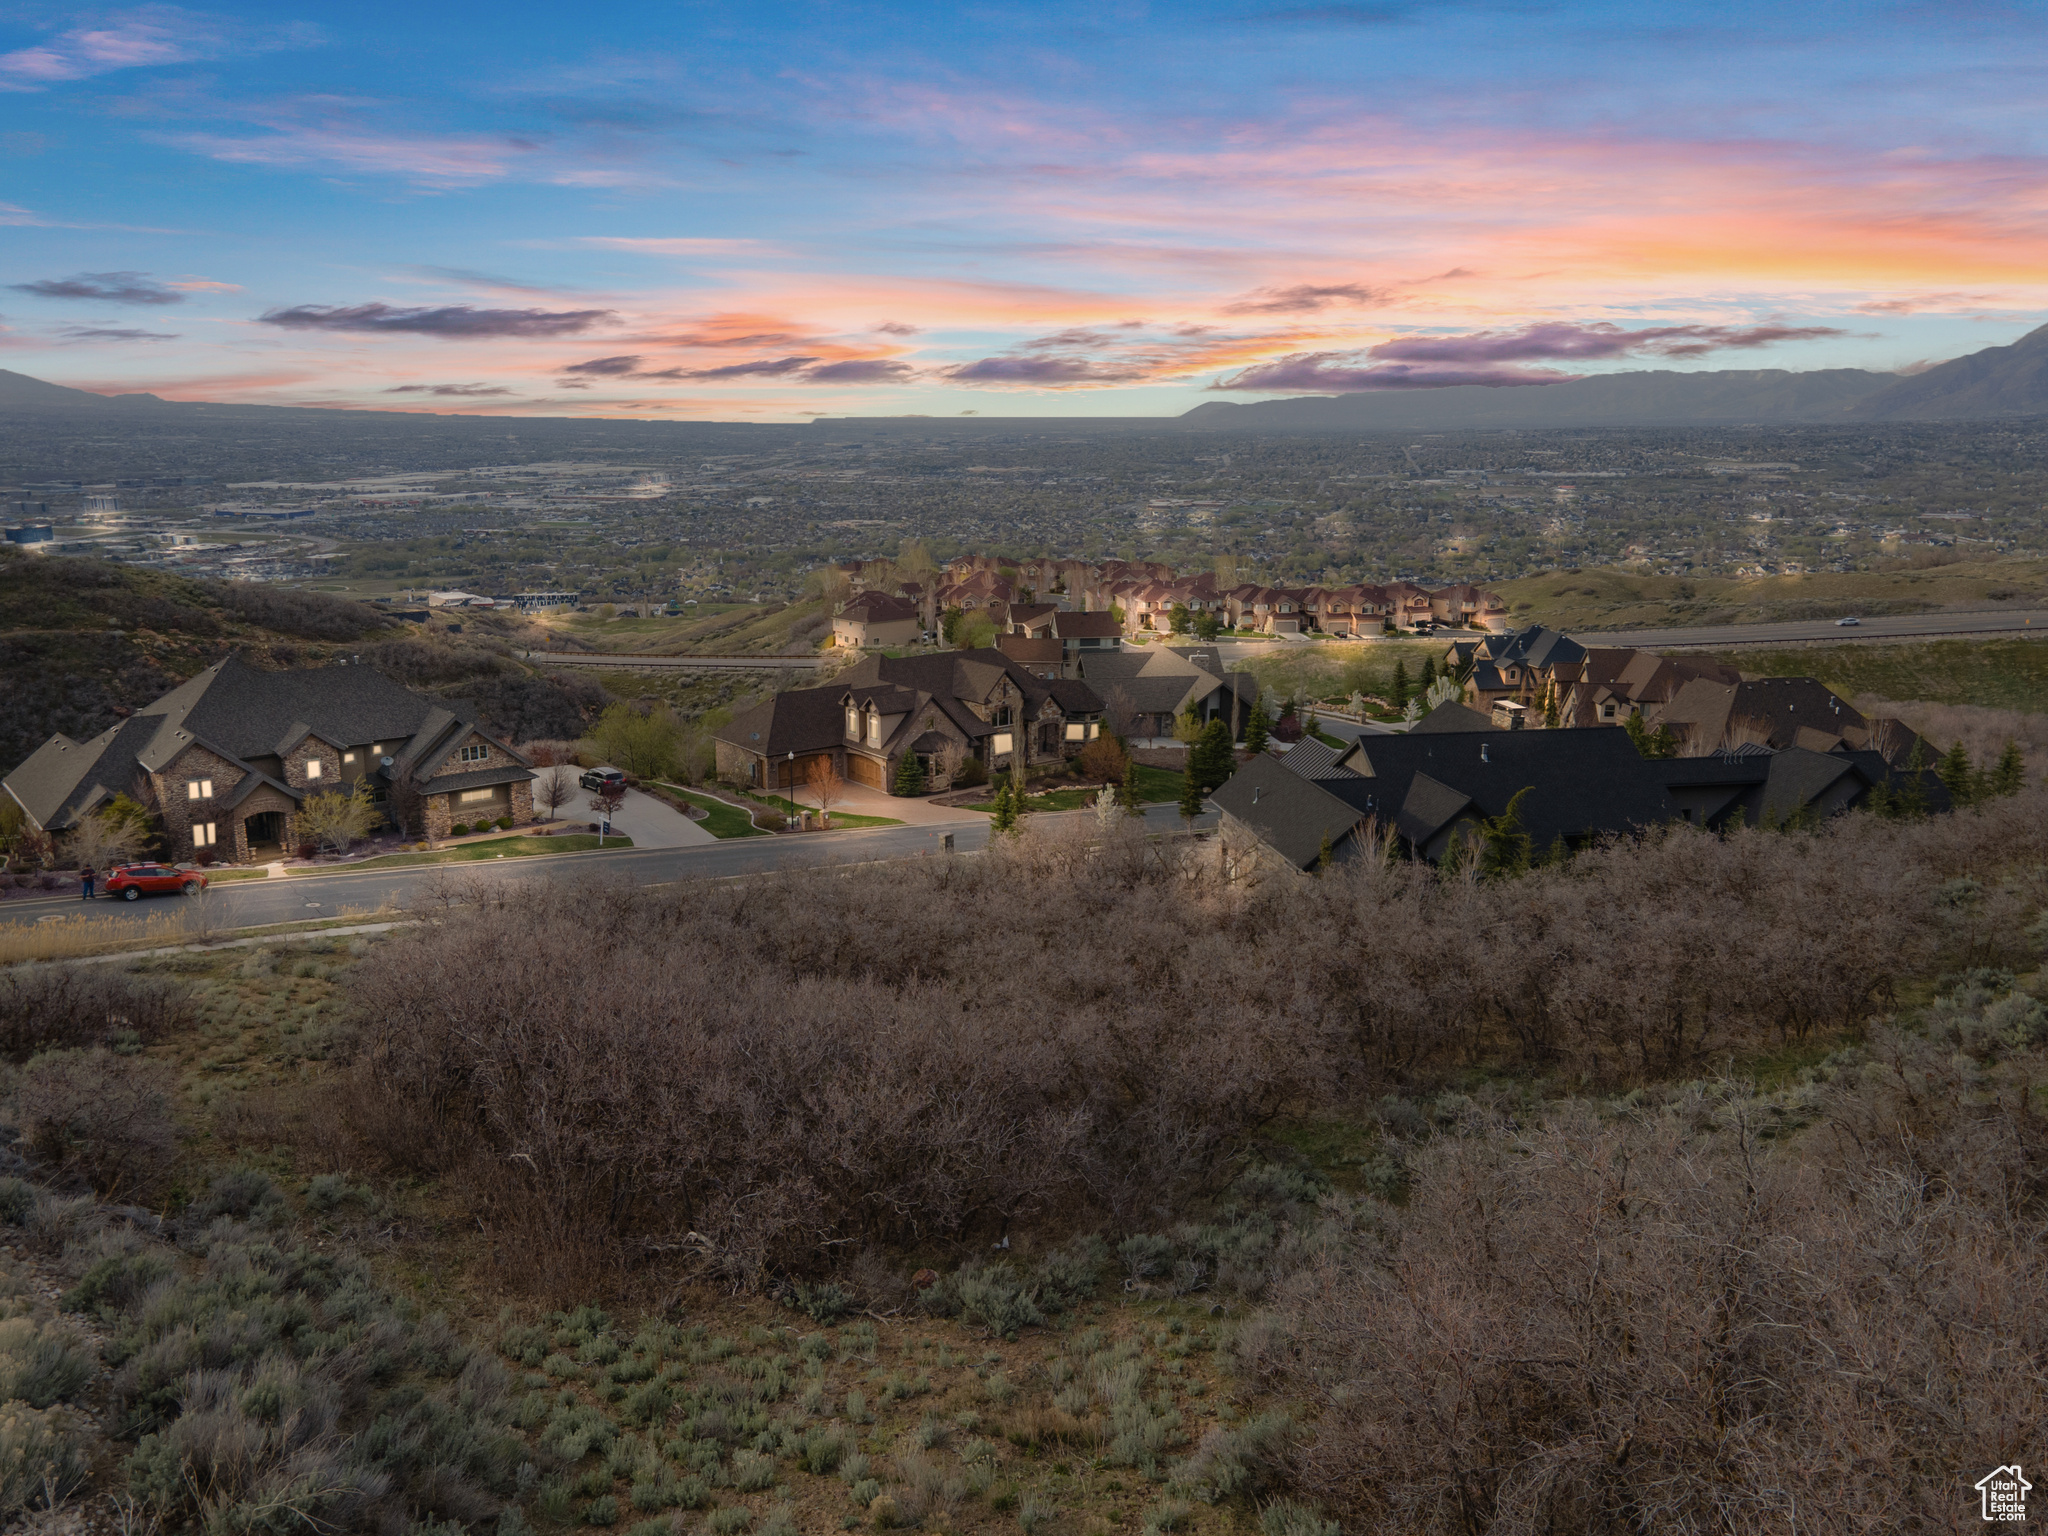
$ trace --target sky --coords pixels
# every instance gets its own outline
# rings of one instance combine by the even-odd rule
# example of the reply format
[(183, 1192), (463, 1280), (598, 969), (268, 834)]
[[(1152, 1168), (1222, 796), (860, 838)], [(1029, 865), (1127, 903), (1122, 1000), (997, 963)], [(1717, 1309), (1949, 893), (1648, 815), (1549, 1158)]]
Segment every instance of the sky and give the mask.
[(783, 421), (823, 414), (1171, 416), (1208, 401), (1469, 384), (1521, 389), (1620, 369), (1906, 369), (2016, 339), (2048, 317), (2048, 4), (1568, 3), (1543, 0), (972, 4), (389, 4), (75, 8), (0, 1), (0, 367), (99, 392), (381, 410)]

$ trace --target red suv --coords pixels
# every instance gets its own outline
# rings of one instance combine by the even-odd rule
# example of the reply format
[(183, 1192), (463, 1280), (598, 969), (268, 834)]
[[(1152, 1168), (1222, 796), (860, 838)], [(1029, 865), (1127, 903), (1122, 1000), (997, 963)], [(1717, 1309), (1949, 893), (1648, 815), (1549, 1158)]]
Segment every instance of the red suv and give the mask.
[(132, 902), (145, 894), (196, 894), (208, 886), (207, 876), (197, 871), (152, 864), (137, 864), (117, 867), (108, 874), (102, 888), (108, 896), (119, 895)]

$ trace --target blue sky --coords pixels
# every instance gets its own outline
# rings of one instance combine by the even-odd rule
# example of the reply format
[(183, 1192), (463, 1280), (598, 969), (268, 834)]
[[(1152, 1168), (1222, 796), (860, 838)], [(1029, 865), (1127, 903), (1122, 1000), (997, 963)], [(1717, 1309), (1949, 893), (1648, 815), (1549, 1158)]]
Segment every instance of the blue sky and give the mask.
[(0, 8), (0, 366), (92, 389), (355, 407), (781, 420), (817, 413), (1172, 414), (1208, 399), (1477, 382), (1515, 388), (1625, 367), (1907, 367), (2016, 338), (2048, 311), (2042, 6), (1472, 4), (350, 6), (297, 10), (275, 7)]

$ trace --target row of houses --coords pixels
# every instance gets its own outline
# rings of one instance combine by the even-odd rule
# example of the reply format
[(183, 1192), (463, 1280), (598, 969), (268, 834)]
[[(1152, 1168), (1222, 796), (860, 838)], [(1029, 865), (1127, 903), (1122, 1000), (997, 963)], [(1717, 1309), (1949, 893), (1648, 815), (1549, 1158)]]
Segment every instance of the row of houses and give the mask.
[(1932, 770), (1899, 768), (1876, 750), (1755, 744), (1694, 757), (1644, 758), (1624, 732), (1607, 729), (1506, 730), (1454, 701), (1438, 707), (1406, 734), (1364, 737), (1343, 750), (1306, 740), (1281, 757), (1261, 755), (1245, 765), (1212, 798), (1222, 813), (1222, 839), (1236, 875), (1270, 865), (1304, 870), (1326, 860), (1340, 864), (1383, 849), (1388, 838), (1414, 857), (1435, 861), (1483, 836), (1524, 790), (1515, 817), (1537, 851), (1561, 841), (1568, 849), (1677, 822), (1709, 829), (1822, 820), (1860, 806), (1875, 792), (1901, 792), (1913, 778), (1928, 810), (1946, 810), (1950, 799)]
[(850, 562), (838, 568), (851, 592), (834, 617), (834, 645), (848, 648), (908, 644), (937, 631), (946, 612), (987, 613), (1001, 632), (1012, 632), (1016, 610), (1041, 608), (1061, 613), (1111, 615), (1122, 636), (1165, 634), (1212, 616), (1221, 628), (1277, 635), (1318, 633), (1342, 638), (1446, 626), (1504, 632), (1509, 624), (1506, 603), (1497, 595), (1467, 584), (1432, 590), (1414, 584), (1284, 587), (1245, 583), (1222, 588), (1211, 571), (1182, 576), (1157, 562), (1029, 560), (1010, 566), (991, 556), (966, 556), (951, 562), (928, 581), (903, 580), (890, 562)]
[(1540, 625), (1500, 635), (1451, 642), (1443, 658), (1448, 669), (1468, 669), (1463, 701), (1489, 723), (1507, 729), (1620, 727), (1636, 716), (1647, 731), (1668, 733), (1680, 757), (1695, 757), (1752, 745), (1782, 750), (1795, 747), (1825, 753), (1841, 748), (1877, 751), (1895, 766), (1904, 764), (1917, 739), (1899, 720), (1866, 717), (1818, 681), (1804, 677), (1744, 679), (1735, 668), (1705, 658), (1673, 657), (1621, 647), (1587, 647)]

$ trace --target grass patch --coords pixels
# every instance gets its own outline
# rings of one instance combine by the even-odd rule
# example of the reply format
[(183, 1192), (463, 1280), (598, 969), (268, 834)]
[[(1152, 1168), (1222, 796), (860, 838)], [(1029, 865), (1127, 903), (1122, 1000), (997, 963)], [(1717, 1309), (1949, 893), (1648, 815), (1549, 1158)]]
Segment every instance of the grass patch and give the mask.
[[(835, 810), (831, 814), (832, 823), (831, 830), (905, 825), (900, 819), (862, 815)], [(806, 805), (785, 797), (769, 795), (757, 795), (749, 793), (745, 797), (768, 808), (778, 810), (792, 817), (802, 811), (817, 812), (816, 804)]]
[[(1411, 687), (1419, 681), (1425, 661), (1434, 661), (1441, 667), (1453, 634), (1427, 640), (1398, 640), (1292, 645), (1232, 663), (1234, 669), (1253, 672), (1263, 686), (1280, 695), (1342, 703), (1354, 692), (1385, 697), (1390, 695), (1396, 663), (1404, 664)], [(1481, 638), (1475, 631), (1456, 631), (1455, 637), (1464, 641)]]
[[(1179, 771), (1138, 764), (1135, 771), (1135, 794), (1140, 805), (1178, 802), (1185, 776)], [(1101, 785), (1088, 785), (1047, 791), (1026, 796), (1026, 812), (1056, 812), (1088, 808), (1094, 804)], [(993, 799), (969, 805), (968, 809), (984, 812), (994, 812)]]
[(258, 866), (251, 868), (209, 868), (204, 871), (208, 878), (209, 884), (246, 880), (268, 878), (269, 872), (266, 867)]
[(727, 802), (662, 782), (661, 789), (707, 812), (707, 816), (700, 824), (716, 838), (729, 838), (772, 835), (754, 824), (748, 812)]
[[(597, 850), (600, 840), (596, 834), (583, 833), (544, 837), (512, 836), (435, 851), (387, 855), (344, 866), (318, 871), (293, 871), (294, 879), (310, 875), (339, 874), (425, 864), (437, 864)], [(615, 832), (604, 837), (603, 846), (606, 851), (633, 847), (631, 839)]]
[(2041, 638), (1945, 639), (1918, 642), (1771, 646), (1713, 652), (1714, 657), (1756, 676), (1814, 676), (1847, 698), (1866, 692), (1892, 699), (1971, 705), (2034, 712), (2048, 711), (2048, 633)]

